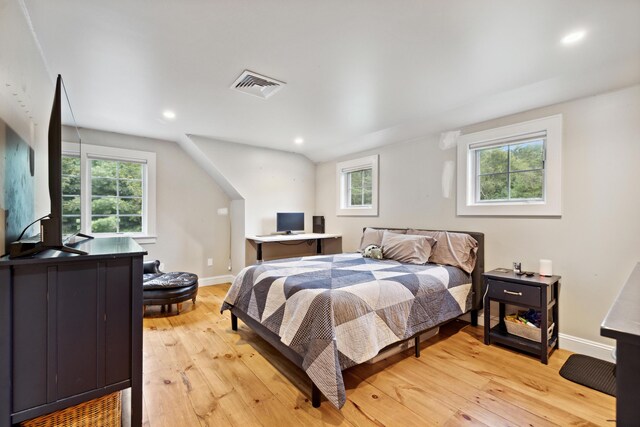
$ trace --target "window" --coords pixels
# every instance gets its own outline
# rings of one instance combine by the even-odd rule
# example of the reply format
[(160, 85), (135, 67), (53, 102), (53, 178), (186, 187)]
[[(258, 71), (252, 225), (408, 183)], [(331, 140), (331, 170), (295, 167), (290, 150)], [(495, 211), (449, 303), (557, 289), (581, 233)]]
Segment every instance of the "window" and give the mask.
[(79, 231), (96, 236), (127, 235), (138, 239), (143, 243), (152, 243), (155, 238), (155, 153), (82, 144), (81, 149), (78, 144), (65, 143), (63, 162), (63, 229), (65, 233), (74, 233)]
[(504, 143), (494, 147), (475, 149), (476, 181), (476, 202), (487, 202), (521, 200), (533, 200), (537, 201), (544, 200), (544, 175), (545, 137), (541, 137), (522, 142)]
[(143, 230), (142, 226), (143, 212), (143, 170), (144, 164), (131, 161), (92, 159), (90, 163), (91, 189), (91, 233), (119, 233), (124, 232), (141, 233)]
[(76, 155), (65, 155), (62, 159), (62, 192), (63, 196), (62, 209), (62, 231), (63, 235), (68, 235), (77, 233), (81, 231), (81, 198), (80, 175), (80, 157)]
[(337, 215), (366, 216), (376, 216), (378, 212), (378, 155), (338, 163), (336, 167), (337, 175)]
[(561, 215), (560, 194), (561, 170), (561, 143), (562, 117), (560, 115), (462, 136), (459, 140), (458, 149), (458, 215), (513, 215), (554, 216)]
[(369, 166), (369, 168), (348, 172), (346, 173), (348, 182), (347, 187), (348, 191), (347, 198), (349, 208), (360, 207), (370, 208), (372, 203), (372, 170)]

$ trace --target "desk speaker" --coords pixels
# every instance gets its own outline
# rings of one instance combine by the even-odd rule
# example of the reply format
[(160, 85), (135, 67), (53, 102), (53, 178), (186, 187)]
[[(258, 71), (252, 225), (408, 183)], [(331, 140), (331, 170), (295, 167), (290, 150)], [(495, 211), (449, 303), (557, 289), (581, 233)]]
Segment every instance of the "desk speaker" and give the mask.
[(313, 233), (325, 233), (325, 223), (324, 216), (313, 216)]

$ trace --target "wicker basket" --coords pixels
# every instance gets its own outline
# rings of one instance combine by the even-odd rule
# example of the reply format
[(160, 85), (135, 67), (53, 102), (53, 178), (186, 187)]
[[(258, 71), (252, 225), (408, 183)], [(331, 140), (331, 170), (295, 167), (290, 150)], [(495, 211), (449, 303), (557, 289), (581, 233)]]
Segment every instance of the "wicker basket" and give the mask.
[[(533, 341), (537, 342), (541, 342), (541, 329), (532, 327), (527, 325), (515, 322), (505, 317), (504, 321), (507, 329), (507, 333), (514, 335)], [(551, 339), (555, 323), (552, 323), (548, 330), (548, 339)]]
[(59, 411), (22, 422), (20, 425), (24, 427), (78, 427), (82, 426), (91, 427), (121, 427), (121, 392), (116, 392), (111, 394), (76, 405)]

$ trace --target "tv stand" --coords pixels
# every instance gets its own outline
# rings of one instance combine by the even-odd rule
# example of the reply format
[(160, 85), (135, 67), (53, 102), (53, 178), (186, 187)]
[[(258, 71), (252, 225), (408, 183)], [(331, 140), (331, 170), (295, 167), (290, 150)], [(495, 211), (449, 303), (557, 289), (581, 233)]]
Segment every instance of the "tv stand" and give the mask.
[(85, 239), (94, 239), (94, 237), (83, 233), (77, 233), (73, 236), (78, 236)]
[(130, 238), (116, 237), (84, 240), (77, 247), (89, 253), (85, 256), (63, 256), (53, 251), (43, 251), (29, 258), (15, 259), (0, 258), (0, 385), (0, 427), (17, 426), (22, 422), (131, 387), (130, 407), (123, 413), (131, 415), (131, 427), (140, 427), (142, 423), (142, 319), (142, 296), (143, 257), (147, 252)]
[[(79, 255), (87, 255), (87, 252), (68, 246), (61, 242), (58, 244), (57, 240), (62, 240), (62, 238), (57, 238), (60, 234), (59, 230), (55, 230), (56, 222), (52, 222), (50, 218), (48, 219), (41, 219), (41, 227), (42, 233), (26, 239), (22, 239), (11, 243), (10, 248), (9, 258), (12, 259), (29, 256), (48, 250), (54, 250), (67, 253)], [(94, 237), (83, 233), (78, 232), (73, 235), (85, 239), (94, 239)], [(53, 239), (42, 239), (43, 234), (46, 236), (52, 234), (57, 237)], [(54, 233), (49, 232), (54, 229)]]
[[(33, 242), (31, 238), (10, 243), (10, 251), (9, 258), (12, 259), (29, 256), (48, 250), (54, 250), (67, 253), (81, 255), (87, 255), (87, 252), (64, 245), (60, 245), (50, 246), (45, 244), (41, 241)], [(92, 239), (94, 237), (87, 237)]]

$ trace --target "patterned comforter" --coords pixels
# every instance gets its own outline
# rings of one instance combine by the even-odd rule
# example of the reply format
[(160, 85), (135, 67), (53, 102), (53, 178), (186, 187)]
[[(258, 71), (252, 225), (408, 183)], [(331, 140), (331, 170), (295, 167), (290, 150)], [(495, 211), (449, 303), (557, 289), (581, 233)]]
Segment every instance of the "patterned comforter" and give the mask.
[(342, 370), (373, 358), (384, 347), (463, 314), (471, 308), (471, 276), (456, 267), (431, 264), (423, 265), (402, 264), (396, 261), (364, 258), (358, 253), (327, 256), (322, 255), (273, 261), (247, 267), (238, 274), (227, 294), (221, 311), (234, 307), (248, 315), (279, 336), (283, 342), (303, 358), (303, 368), (327, 399), (339, 409), (344, 405), (346, 399)]

